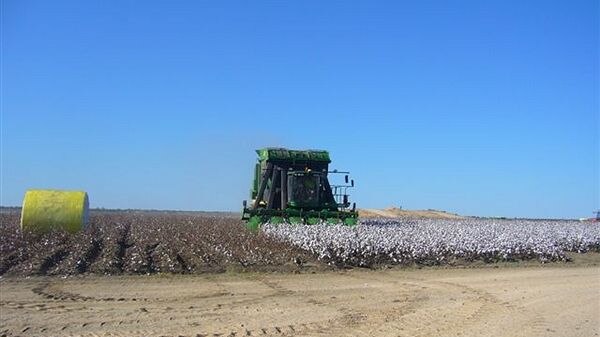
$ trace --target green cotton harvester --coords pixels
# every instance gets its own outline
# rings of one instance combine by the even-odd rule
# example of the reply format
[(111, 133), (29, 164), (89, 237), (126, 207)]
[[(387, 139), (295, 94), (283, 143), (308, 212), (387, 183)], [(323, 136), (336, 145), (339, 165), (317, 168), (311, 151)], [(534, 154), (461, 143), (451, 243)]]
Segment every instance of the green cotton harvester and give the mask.
[[(354, 181), (348, 178), (348, 172), (329, 171), (330, 158), (328, 151), (316, 150), (293, 150), (281, 148), (265, 148), (257, 150), (258, 158), (255, 165), (253, 182), (250, 194), (250, 203), (244, 200), (243, 205), (242, 220), (245, 220), (249, 229), (256, 230), (264, 223), (282, 223), (315, 224), (323, 222), (330, 223), (341, 223), (354, 226), (357, 222), (358, 215), (355, 202), (350, 209), (348, 189), (354, 186)], [(344, 185), (331, 185), (328, 178), (328, 174), (344, 174)]]

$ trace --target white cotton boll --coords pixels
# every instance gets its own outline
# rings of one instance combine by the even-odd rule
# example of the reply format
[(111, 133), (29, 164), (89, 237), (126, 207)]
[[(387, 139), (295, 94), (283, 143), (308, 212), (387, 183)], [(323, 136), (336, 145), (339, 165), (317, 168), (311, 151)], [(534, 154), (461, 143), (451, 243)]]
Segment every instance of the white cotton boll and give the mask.
[(356, 227), (322, 224), (310, 226), (266, 225), (262, 228), (268, 235), (302, 248), (331, 263), (357, 265), (368, 265), (380, 263), (424, 263), (428, 260), (443, 261), (453, 257), (458, 258), (482, 259), (487, 261), (537, 258), (542, 261), (566, 259), (565, 251), (586, 251), (592, 248), (600, 249), (600, 227), (583, 223), (568, 221), (544, 221), (467, 219), (458, 221), (431, 219), (415, 220), (393, 219), (365, 219)]

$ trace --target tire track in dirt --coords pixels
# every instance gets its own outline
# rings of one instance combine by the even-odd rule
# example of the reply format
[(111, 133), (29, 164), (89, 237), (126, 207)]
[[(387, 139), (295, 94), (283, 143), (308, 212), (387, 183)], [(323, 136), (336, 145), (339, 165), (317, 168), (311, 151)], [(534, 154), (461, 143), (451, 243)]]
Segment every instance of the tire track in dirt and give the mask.
[[(335, 308), (332, 311), (339, 315), (328, 318), (317, 320), (307, 321), (297, 324), (289, 324), (283, 321), (281, 324), (265, 325), (254, 328), (245, 328), (196, 331), (190, 336), (290, 336), (301, 335), (309, 333), (314, 334), (322, 334), (326, 335), (339, 330), (354, 326), (366, 318), (364, 314), (353, 312), (347, 309), (341, 310)], [(252, 280), (265, 286), (273, 292), (247, 299), (239, 300), (235, 300), (217, 305), (221, 309), (236, 307), (243, 304), (257, 303), (283, 297), (299, 297), (300, 294), (283, 286), (277, 282), (265, 277), (257, 277)], [(182, 317), (171, 317), (168, 319), (176, 322), (181, 320), (188, 321), (193, 319), (196, 315), (186, 315)], [(311, 305), (327, 306), (325, 304), (299, 298), (299, 300)], [(270, 318), (276, 319), (276, 317), (271, 316)], [(207, 315), (206, 310), (204, 315)]]
[[(335, 313), (332, 318), (307, 322), (296, 326), (291, 325), (293, 331), (292, 335), (298, 334), (313, 333), (323, 334), (342, 333), (340, 329), (345, 330), (351, 328), (355, 336), (370, 336), (369, 332), (365, 331), (361, 331), (360, 326), (364, 324), (371, 323), (370, 316), (358, 310), (341, 307), (318, 300), (313, 296), (309, 295), (300, 294), (283, 286), (279, 283), (265, 277), (261, 277), (256, 280), (274, 290), (273, 297), (288, 296), (294, 296), (299, 297), (298, 301), (309, 305), (326, 308)], [(374, 312), (371, 309), (370, 313)]]
[[(171, 298), (167, 299), (163, 298), (141, 297), (126, 297), (122, 296), (110, 297), (105, 297), (89, 296), (63, 290), (63, 281), (59, 280), (55, 282), (51, 280), (47, 280), (39, 283), (30, 289), (33, 293), (46, 299), (50, 299), (58, 301), (86, 302), (90, 301), (103, 302), (152, 302), (154, 303), (169, 302), (176, 300), (176, 298)], [(204, 294), (196, 294), (184, 297), (188, 300), (193, 299), (203, 299), (216, 298), (231, 295), (231, 292), (228, 291), (221, 285), (219, 290), (215, 292)]]
[[(475, 324), (479, 324), (493, 317), (503, 316), (514, 323), (515, 317), (530, 316), (531, 312), (527, 312), (526, 308), (501, 301), (492, 294), (486, 291), (455, 282), (409, 277), (404, 276), (405, 280), (391, 279), (386, 275), (378, 275), (368, 280), (383, 280), (404, 286), (410, 285), (422, 287), (428, 293), (437, 292), (448, 295), (448, 289), (456, 289), (452, 294), (466, 294), (471, 295), (463, 299), (463, 303), (455, 310), (444, 312), (443, 308), (432, 308), (428, 310), (413, 310), (414, 317), (401, 317), (391, 325), (401, 330), (405, 330), (408, 323), (423, 322), (424, 324), (413, 326), (411, 333), (400, 333), (399, 336), (428, 336), (432, 333), (443, 335), (466, 329)], [(546, 334), (546, 322), (540, 315), (534, 314), (533, 318), (524, 321), (519, 328), (518, 335), (529, 336)], [(431, 324), (436, 326), (435, 332), (428, 328)], [(450, 301), (458, 299), (450, 297)], [(357, 277), (355, 274), (346, 276)]]
[(53, 283), (49, 281), (45, 281), (31, 289), (33, 293), (47, 299), (50, 299), (60, 301), (87, 302), (88, 301), (109, 302), (118, 301), (116, 302), (129, 301), (136, 301), (145, 302), (150, 299), (146, 298), (103, 297), (86, 296), (79, 294), (61, 290), (61, 282)]
[(351, 271), (339, 274), (344, 277), (365, 282), (365, 284), (369, 284), (378, 283), (389, 286), (391, 284), (395, 285), (395, 289), (400, 289), (399, 293), (394, 295), (395, 299), (391, 300), (391, 304), (386, 302), (386, 305), (376, 306), (369, 311), (368, 322), (362, 327), (356, 327), (354, 331), (366, 336), (370, 336), (377, 334), (400, 336), (404, 336), (405, 324), (406, 318), (416, 315), (422, 308), (422, 302), (428, 300), (429, 296), (425, 294), (425, 287), (414, 281), (394, 279), (381, 279), (376, 277), (359, 275)]
[[(78, 277), (65, 280), (52, 277), (35, 278), (30, 280), (0, 279), (4, 294), (0, 304), (4, 315), (0, 335), (15, 336), (224, 336), (429, 336), (546, 336), (561, 329), (549, 323), (549, 313), (560, 313), (561, 307), (541, 314), (534, 311), (550, 293), (540, 294), (538, 299), (539, 283), (548, 278), (548, 273), (506, 270), (499, 276), (481, 271), (364, 271), (355, 271), (310, 275), (272, 274), (189, 276), (146, 276), (118, 278), (96, 277)], [(585, 285), (598, 271), (581, 269), (576, 272), (586, 276), (574, 279), (570, 270), (562, 279), (563, 288), (556, 288), (556, 280), (551, 280), (549, 289), (573, 289), (571, 283), (580, 282), (575, 288), (580, 294), (595, 297)], [(523, 301), (510, 300), (522, 297), (519, 292), (506, 297), (502, 288), (507, 284), (529, 291), (529, 298)], [(586, 323), (573, 323), (572, 327), (588, 328), (597, 324), (589, 311)], [(114, 298), (124, 297), (123, 301), (106, 301), (115, 289)], [(497, 278), (500, 289), (493, 285)], [(146, 298), (143, 302), (132, 298)]]
[[(473, 295), (478, 303), (473, 306), (475, 310), (465, 316), (464, 323), (460, 326), (462, 329), (484, 321), (488, 320), (492, 317), (505, 317), (507, 321), (512, 322), (513, 326), (519, 324), (518, 331), (515, 331), (515, 335), (528, 336), (545, 336), (547, 333), (546, 329), (547, 323), (545, 319), (537, 313), (533, 313), (522, 306), (512, 304), (502, 301), (492, 294), (484, 290), (456, 282), (433, 280), (427, 280), (427, 284), (435, 284), (445, 288), (452, 287)], [(458, 327), (455, 323), (454, 328)], [(522, 317), (530, 317), (525, 319)]]

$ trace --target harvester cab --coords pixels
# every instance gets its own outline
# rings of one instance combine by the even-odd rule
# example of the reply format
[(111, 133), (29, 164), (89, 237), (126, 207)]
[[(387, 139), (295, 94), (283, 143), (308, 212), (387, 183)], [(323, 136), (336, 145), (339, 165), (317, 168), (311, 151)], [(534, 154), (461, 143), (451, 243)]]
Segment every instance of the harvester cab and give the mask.
[[(348, 225), (355, 225), (358, 217), (355, 204), (350, 208), (348, 189), (354, 187), (354, 181), (348, 178), (349, 172), (329, 171), (330, 158), (328, 151), (316, 150), (299, 151), (280, 148), (264, 148), (256, 151), (258, 156), (254, 171), (254, 177), (250, 195), (250, 203), (244, 200), (243, 205), (242, 219), (247, 221), (247, 227), (253, 230), (258, 229), (262, 223), (280, 223), (287, 222), (292, 223), (315, 224), (320, 222), (341, 223)], [(331, 185), (328, 179), (328, 174), (344, 174), (344, 185)]]

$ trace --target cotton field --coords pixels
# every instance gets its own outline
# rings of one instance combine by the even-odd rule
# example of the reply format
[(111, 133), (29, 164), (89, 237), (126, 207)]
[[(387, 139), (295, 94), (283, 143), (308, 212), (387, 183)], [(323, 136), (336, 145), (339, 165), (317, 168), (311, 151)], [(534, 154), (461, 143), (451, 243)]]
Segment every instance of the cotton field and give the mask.
[(295, 261), (318, 261), (308, 252), (260, 233), (249, 232), (237, 217), (208, 215), (200, 213), (144, 212), (111, 211), (107, 212), (92, 212), (89, 225), (85, 230), (71, 234), (60, 230), (40, 235), (31, 235), (20, 230), (18, 212), (4, 212), (0, 214), (0, 276), (64, 275), (87, 274), (103, 275), (173, 273), (183, 274), (194, 273), (221, 272), (232, 269), (253, 270), (287, 270), (289, 265), (296, 267)]
[(385, 219), (363, 219), (360, 225), (353, 227), (323, 224), (312, 226), (284, 225), (267, 225), (263, 227), (264, 232), (269, 236), (311, 252), (321, 260), (334, 265), (369, 266), (377, 264), (442, 264), (461, 259), (467, 261), (480, 260), (488, 262), (537, 259), (543, 262), (568, 260), (566, 252), (586, 252), (590, 250), (598, 251), (600, 247), (600, 227), (598, 223), (567, 221), (470, 219), (452, 220), (426, 219), (417, 220)]
[(458, 261), (479, 261), (490, 262), (538, 259), (543, 262), (568, 260), (566, 252), (600, 251), (600, 223), (568, 221), (543, 221), (468, 219), (450, 220), (364, 219), (355, 227), (336, 225), (264, 225), (258, 233), (248, 231), (237, 216), (209, 215), (201, 213), (143, 212), (112, 211), (108, 212), (92, 212), (88, 228), (74, 234), (57, 231), (34, 237), (20, 230), (18, 212), (0, 212), (0, 276), (63, 275), (89, 274), (110, 275), (120, 274), (193, 273), (222, 272), (228, 270), (257, 270), (286, 271), (304, 268), (333, 268), (349, 266), (371, 267), (383, 264), (410, 265), (415, 264), (424, 265), (451, 264)]

